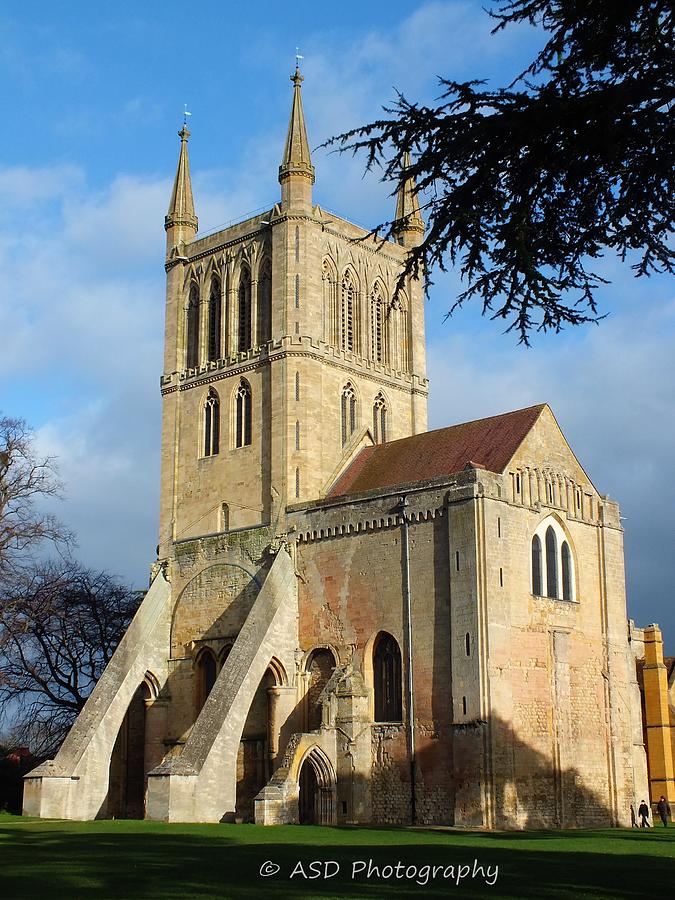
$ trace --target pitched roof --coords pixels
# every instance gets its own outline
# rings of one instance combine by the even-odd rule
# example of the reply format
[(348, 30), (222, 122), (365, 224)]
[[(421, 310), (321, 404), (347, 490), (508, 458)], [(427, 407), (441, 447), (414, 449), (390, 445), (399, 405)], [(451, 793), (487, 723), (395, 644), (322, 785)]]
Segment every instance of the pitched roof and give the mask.
[(423, 433), (388, 443), (364, 448), (337, 480), (327, 495), (333, 497), (441, 478), (461, 471), (469, 465), (498, 473), (503, 471), (545, 407), (544, 403), (535, 406), (491, 417)]

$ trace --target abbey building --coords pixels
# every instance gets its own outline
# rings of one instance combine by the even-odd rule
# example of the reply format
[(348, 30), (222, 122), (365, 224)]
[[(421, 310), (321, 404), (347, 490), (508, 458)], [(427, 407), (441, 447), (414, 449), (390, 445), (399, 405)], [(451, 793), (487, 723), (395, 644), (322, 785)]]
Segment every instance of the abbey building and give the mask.
[(190, 178), (187, 127), (181, 130), (178, 168), (165, 225), (167, 275), (159, 551), (150, 588), (127, 633), (56, 758), (29, 774), (25, 789), (24, 811), (38, 816), (88, 819), (105, 816), (191, 821), (441, 824), (512, 828), (625, 824), (647, 778), (636, 672), (627, 629), (622, 536), (618, 505), (595, 489), (546, 404), (428, 432), (423, 287), (414, 279), (395, 290), (403, 261), (425, 231), (413, 181), (403, 174), (397, 200), (398, 238), (382, 244), (362, 229), (313, 203), (314, 170), (303, 115), (300, 72), (295, 70), (289, 128), (279, 171), (280, 199), (270, 210), (218, 232), (200, 237)]

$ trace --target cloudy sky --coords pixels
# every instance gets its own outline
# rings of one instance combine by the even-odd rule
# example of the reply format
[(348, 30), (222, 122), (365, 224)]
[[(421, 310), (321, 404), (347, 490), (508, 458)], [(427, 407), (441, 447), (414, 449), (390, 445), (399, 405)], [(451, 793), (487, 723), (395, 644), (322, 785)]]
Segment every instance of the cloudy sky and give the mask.
[[(102, 4), (29, 0), (0, 10), (0, 76), (4, 84), (4, 132), (0, 160), (0, 411), (27, 419), (36, 429), (40, 448), (57, 456), (67, 495), (57, 512), (79, 535), (79, 557), (88, 565), (107, 568), (138, 585), (145, 585), (157, 532), (161, 346), (163, 322), (163, 223), (176, 161), (183, 103), (192, 110), (191, 164), (201, 230), (207, 231), (276, 201), (279, 189), (276, 177), (291, 100), (290, 81), (296, 45), (304, 57), (304, 99), (311, 144), (375, 117), (397, 88), (410, 98), (431, 101), (438, 93), (437, 77), (488, 78), (493, 85), (510, 82), (540, 44), (540, 36), (527, 26), (490, 37), (490, 23), (477, 0), (421, 3), (342, 0), (338, 6), (300, 0), (242, 5), (205, 0), (194, 7), (172, 0)], [(555, 336), (537, 336), (529, 351), (471, 307), (444, 321), (460, 284), (452, 273), (438, 280), (427, 305), (431, 428), (547, 400), (598, 489), (621, 501), (624, 516), (629, 612), (639, 623), (660, 622), (675, 653), (674, 538), (675, 479), (669, 474), (675, 455), (675, 292), (669, 279), (636, 280), (612, 258), (602, 268), (613, 283), (600, 294), (604, 322)], [(371, 226), (392, 214), (393, 202), (376, 177), (362, 178), (362, 162), (317, 149), (315, 201), (357, 222)]]

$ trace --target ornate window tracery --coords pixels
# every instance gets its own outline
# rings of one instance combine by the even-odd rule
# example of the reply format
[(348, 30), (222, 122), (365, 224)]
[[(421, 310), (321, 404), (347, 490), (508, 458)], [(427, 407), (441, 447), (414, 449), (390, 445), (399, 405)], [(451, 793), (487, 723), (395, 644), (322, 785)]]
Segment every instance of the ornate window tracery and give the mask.
[(219, 451), (220, 425), (220, 405), (218, 396), (215, 390), (210, 389), (204, 406), (204, 441), (203, 452), (206, 457), (217, 455)]
[(239, 448), (252, 444), (252, 422), (251, 418), (252, 410), (252, 398), (250, 386), (246, 379), (242, 378), (236, 391), (235, 396), (235, 448)]
[(357, 415), (357, 404), (356, 393), (350, 381), (343, 388), (341, 396), (341, 439), (343, 448), (347, 443), (356, 429)]

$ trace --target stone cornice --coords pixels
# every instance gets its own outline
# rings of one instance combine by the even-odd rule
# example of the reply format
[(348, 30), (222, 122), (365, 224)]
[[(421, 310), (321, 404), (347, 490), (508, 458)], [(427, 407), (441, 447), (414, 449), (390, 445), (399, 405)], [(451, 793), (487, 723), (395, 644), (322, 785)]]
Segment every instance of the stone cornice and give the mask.
[[(260, 368), (269, 363), (292, 357), (309, 357), (331, 367), (342, 371), (353, 377), (358, 377), (385, 387), (424, 397), (428, 397), (428, 379), (420, 380), (408, 373), (395, 374), (390, 370), (383, 367), (380, 372), (367, 371), (356, 362), (341, 358), (336, 354), (341, 353), (323, 342), (314, 342), (310, 339), (304, 338), (299, 341), (293, 335), (279, 341), (255, 351), (247, 351), (247, 358), (237, 360), (219, 360), (215, 366), (197, 376), (186, 377), (184, 373), (173, 373), (160, 379), (160, 386), (162, 395), (171, 393), (178, 389), (182, 391), (205, 385)], [(332, 359), (328, 353), (335, 354)], [(174, 380), (178, 377), (178, 383)]]

